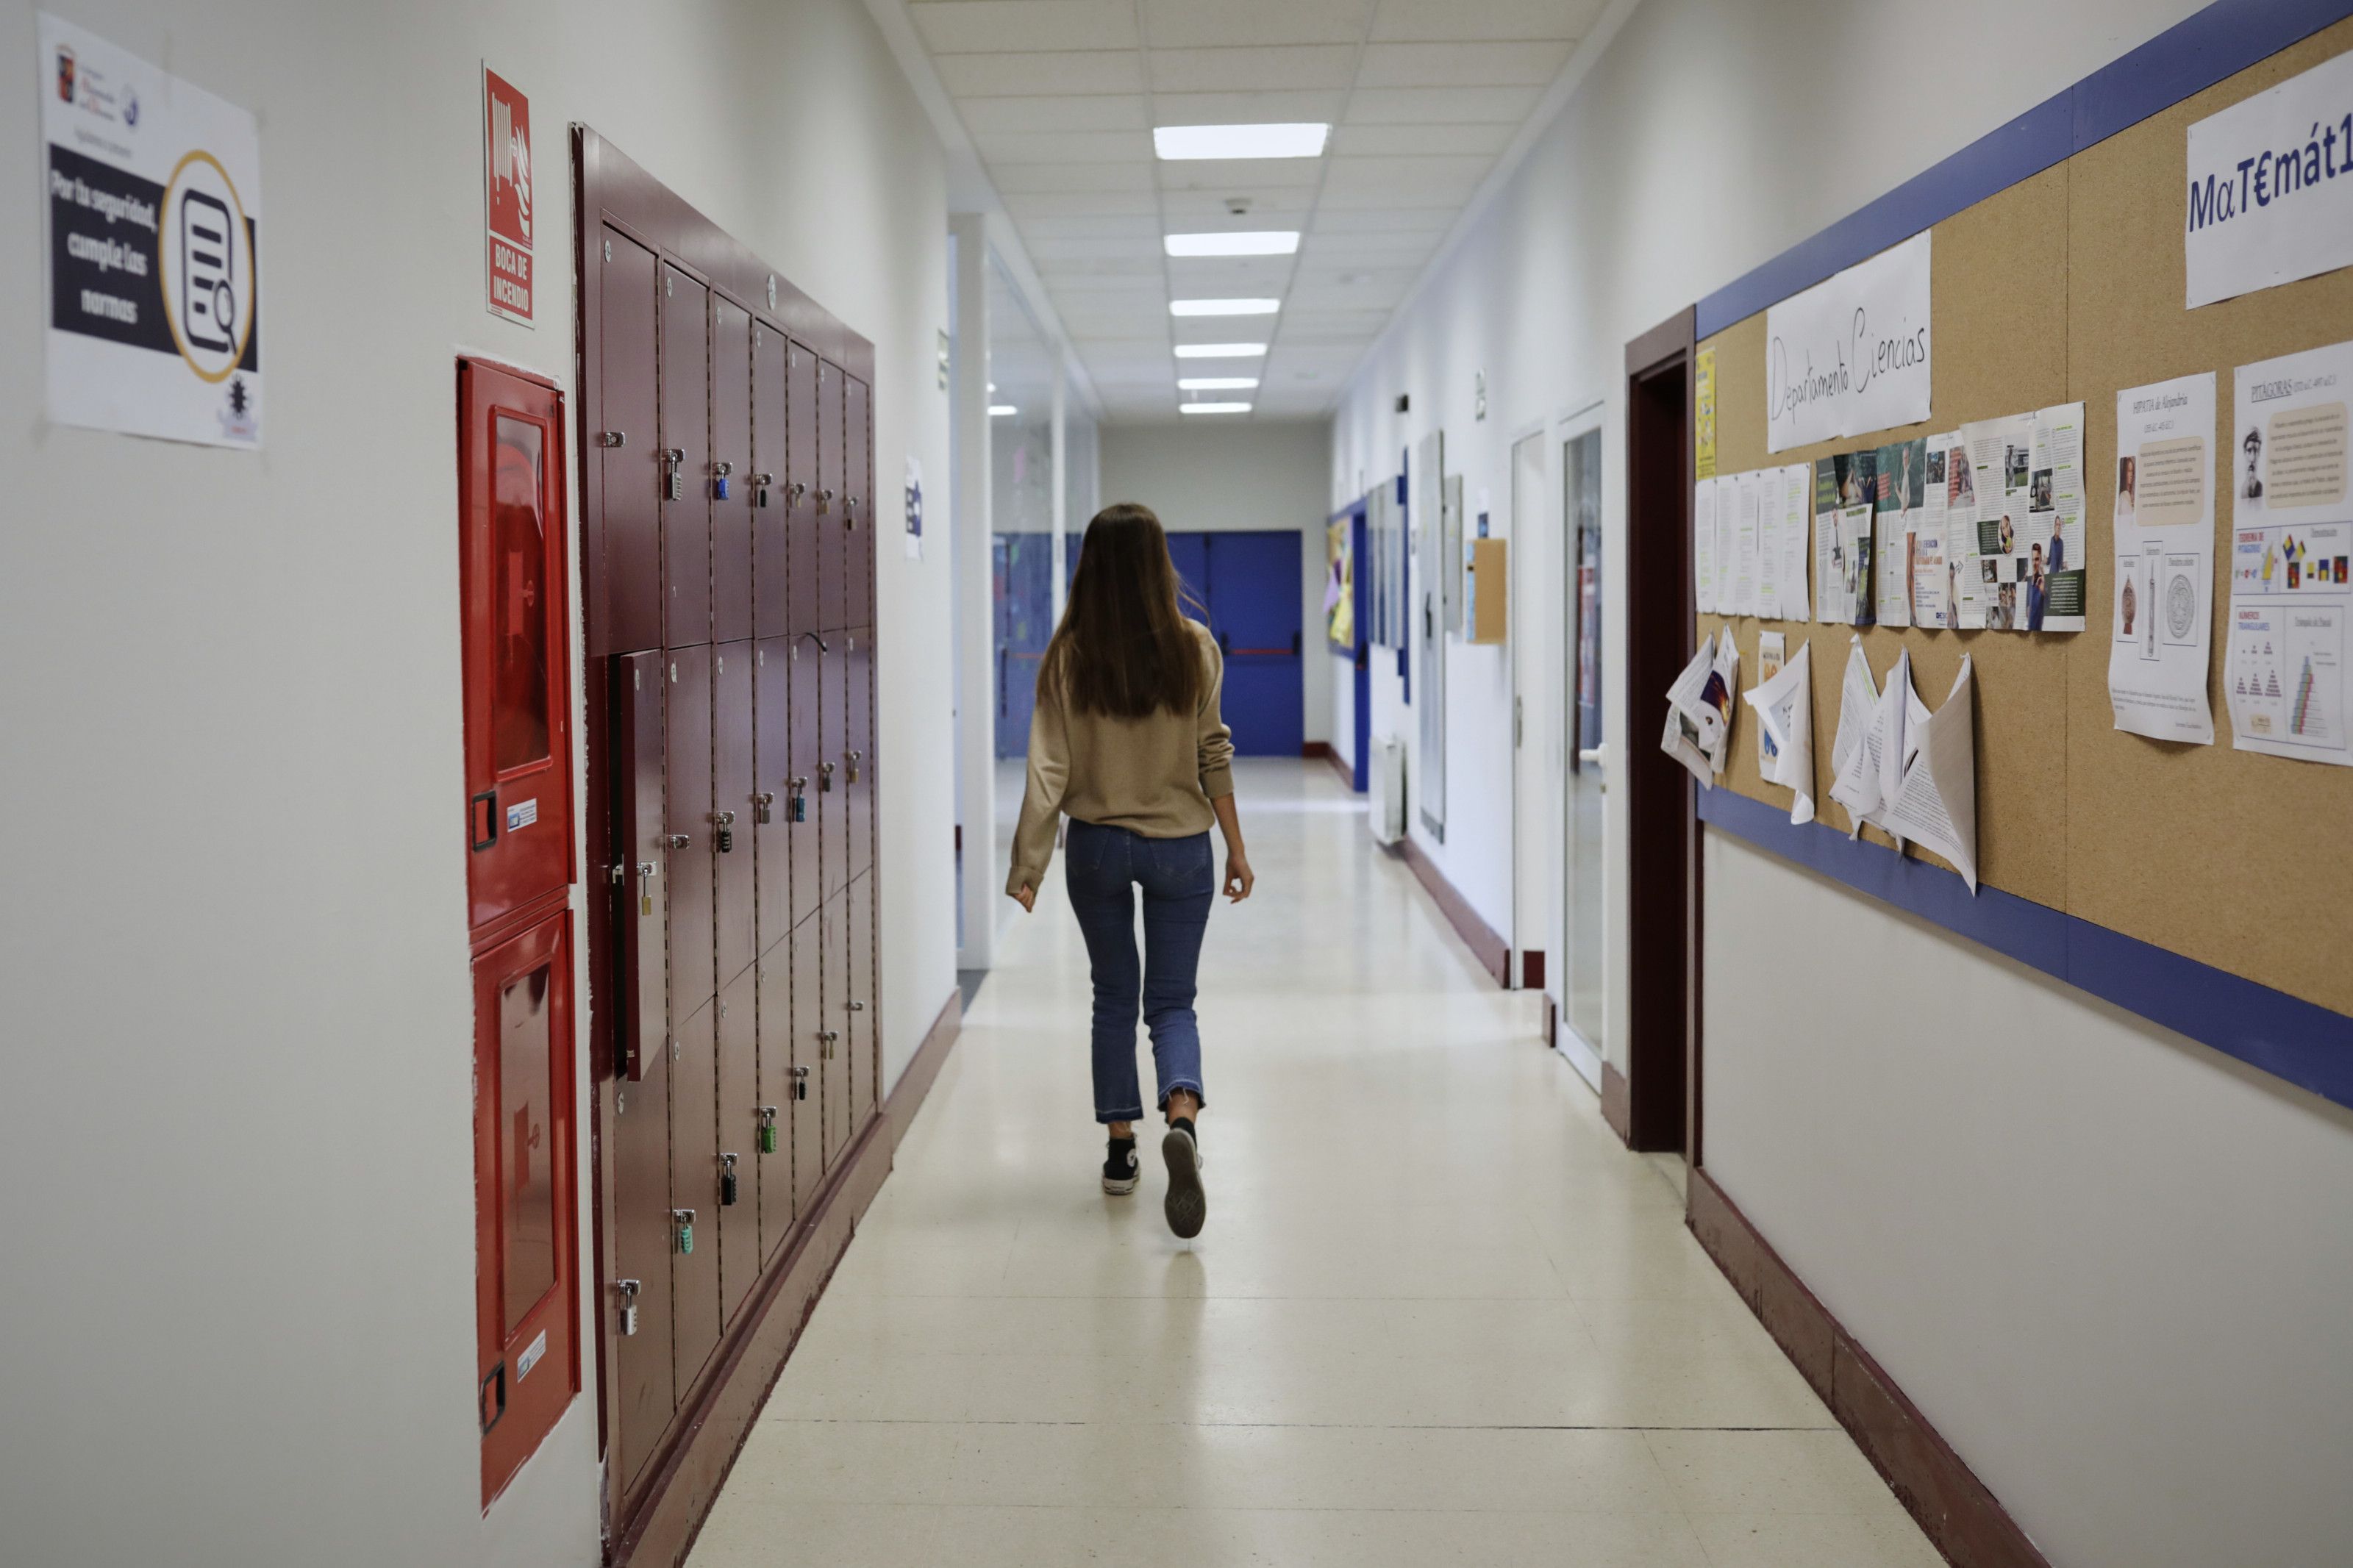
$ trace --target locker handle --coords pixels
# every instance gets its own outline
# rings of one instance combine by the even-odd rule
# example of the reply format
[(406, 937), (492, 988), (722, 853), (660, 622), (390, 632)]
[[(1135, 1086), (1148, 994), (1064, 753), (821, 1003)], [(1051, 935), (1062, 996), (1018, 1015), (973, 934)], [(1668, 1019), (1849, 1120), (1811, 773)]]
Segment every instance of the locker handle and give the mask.
[[(478, 1414), (480, 1417), (481, 1435), (488, 1436), (506, 1412), (506, 1364), (502, 1359), (482, 1380), (478, 1391)], [(495, 1383), (495, 1407), (491, 1403), (492, 1386)]]
[(495, 788), (471, 796), (470, 803), (470, 831), (472, 853), (480, 853), (493, 846), (498, 838), (499, 826)]

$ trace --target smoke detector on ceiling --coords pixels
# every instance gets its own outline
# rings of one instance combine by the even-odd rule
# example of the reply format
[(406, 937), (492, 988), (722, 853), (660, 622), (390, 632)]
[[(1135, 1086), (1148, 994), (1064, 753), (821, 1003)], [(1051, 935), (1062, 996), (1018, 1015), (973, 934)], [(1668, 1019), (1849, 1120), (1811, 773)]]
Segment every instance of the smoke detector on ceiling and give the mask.
[(1226, 199), (1225, 205), (1229, 215), (1239, 217), (1245, 216), (1251, 210), (1252, 199), (1247, 196), (1232, 196)]

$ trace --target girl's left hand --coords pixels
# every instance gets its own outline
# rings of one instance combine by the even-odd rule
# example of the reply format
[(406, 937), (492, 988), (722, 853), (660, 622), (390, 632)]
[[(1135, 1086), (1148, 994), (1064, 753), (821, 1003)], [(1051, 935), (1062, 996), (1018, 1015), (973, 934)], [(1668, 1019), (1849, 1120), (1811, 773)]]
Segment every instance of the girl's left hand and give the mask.
[(1033, 912), (1036, 894), (1034, 887), (1024, 883), (1013, 896), (1026, 912)]
[(1254, 875), (1244, 854), (1237, 849), (1229, 852), (1223, 889), (1230, 902), (1238, 903), (1250, 897), (1254, 882)]

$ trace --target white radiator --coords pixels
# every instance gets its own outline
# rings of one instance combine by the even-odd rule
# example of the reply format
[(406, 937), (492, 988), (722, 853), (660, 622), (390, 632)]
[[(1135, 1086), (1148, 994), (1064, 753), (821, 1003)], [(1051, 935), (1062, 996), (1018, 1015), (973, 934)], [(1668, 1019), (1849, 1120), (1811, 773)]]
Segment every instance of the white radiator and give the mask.
[(1369, 826), (1376, 841), (1387, 846), (1397, 842), (1406, 834), (1406, 776), (1405, 750), (1401, 741), (1389, 735), (1375, 739), (1368, 782), (1370, 797)]

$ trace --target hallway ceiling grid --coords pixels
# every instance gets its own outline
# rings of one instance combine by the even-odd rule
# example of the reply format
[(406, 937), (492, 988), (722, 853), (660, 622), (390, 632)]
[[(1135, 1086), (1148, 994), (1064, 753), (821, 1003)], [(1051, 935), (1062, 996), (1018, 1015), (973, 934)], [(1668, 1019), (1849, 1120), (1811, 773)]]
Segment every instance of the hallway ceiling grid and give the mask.
[[(1399, 306), (1451, 227), (1596, 22), (1605, 0), (910, 0), (914, 25), (1111, 417), (1127, 423), (1176, 417), (1178, 374), (1257, 376), (1256, 415), (1291, 419), (1328, 414), (1350, 372)], [(1322, 157), (1164, 161), (1155, 156), (1155, 127), (1326, 121), (1333, 131)], [(1295, 256), (1168, 258), (1166, 234), (1297, 229)], [(1174, 299), (1278, 299), (1274, 317), (1171, 317)], [(1265, 341), (1264, 360), (1176, 359), (1176, 345)]]

